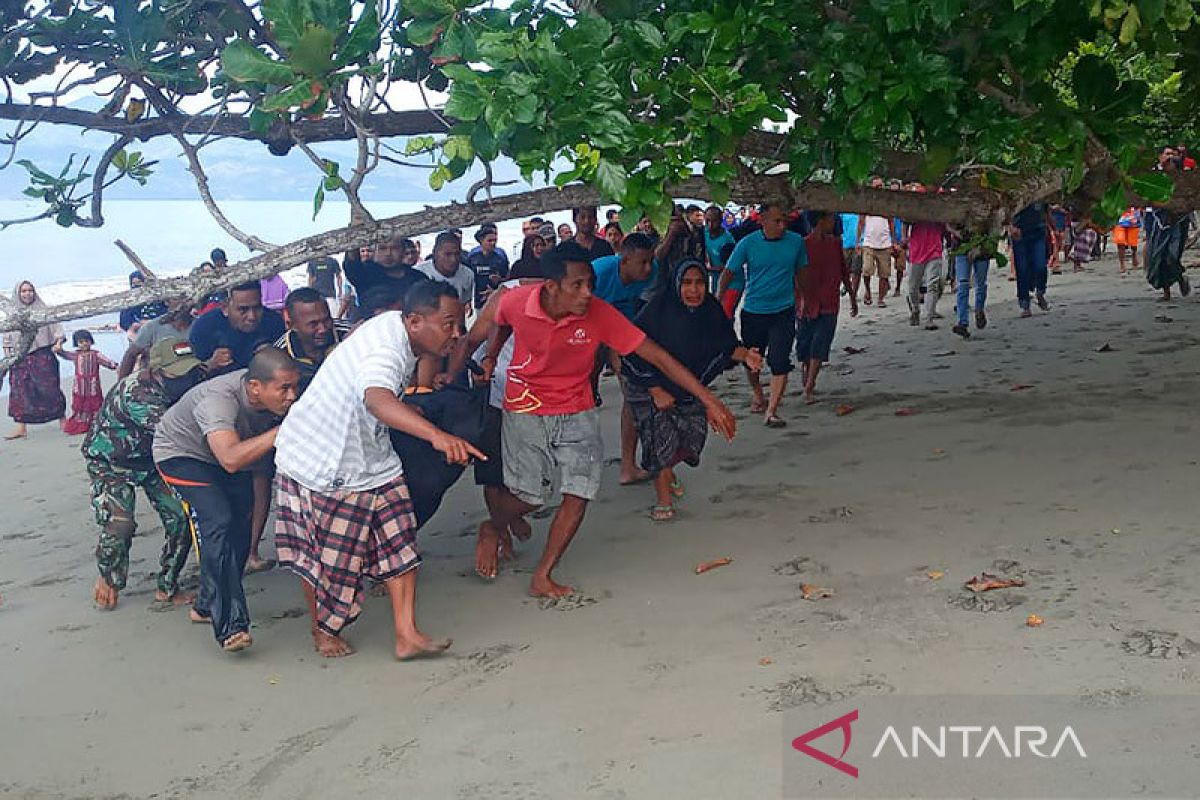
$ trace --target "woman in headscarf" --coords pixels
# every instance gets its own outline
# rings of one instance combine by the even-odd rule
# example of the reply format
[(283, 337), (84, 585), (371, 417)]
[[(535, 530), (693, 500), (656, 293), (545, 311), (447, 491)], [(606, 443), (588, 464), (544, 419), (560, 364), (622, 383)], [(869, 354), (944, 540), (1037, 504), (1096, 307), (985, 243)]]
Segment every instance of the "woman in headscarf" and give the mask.
[[(56, 323), (39, 327), (26, 354), (12, 365), (8, 371), (10, 380), (9, 415), (16, 423), (16, 428), (5, 438), (10, 440), (27, 436), (27, 424), (38, 424), (61, 419), (65, 414), (66, 400), (60, 388), (59, 364), (52, 348), (66, 340), (62, 326)], [(14, 289), (13, 300), (20, 308), (27, 309), (46, 308), (31, 281), (20, 281)], [(5, 355), (9, 357), (19, 350), (21, 339), (21, 331), (11, 331), (4, 334), (3, 344)]]
[[(119, 327), (132, 337), (142, 322), (159, 317), (165, 314), (167, 310), (166, 305), (162, 302), (153, 302), (127, 308), (121, 311), (119, 317)], [(129, 274), (129, 285), (132, 290), (144, 286), (145, 278), (141, 272), (136, 270)]]
[[(705, 267), (699, 260), (687, 259), (676, 265), (670, 290), (658, 293), (640, 312), (634, 321), (646, 334), (693, 373), (706, 386), (722, 372), (741, 362), (755, 372), (762, 367), (761, 352), (741, 346), (730, 321), (717, 301), (708, 291)], [(657, 502), (650, 515), (654, 521), (668, 521), (675, 517), (674, 501), (685, 493), (673, 467), (682, 462), (697, 467), (706, 439), (708, 426), (704, 407), (647, 362), (635, 355), (624, 359), (622, 371), (627, 381), (626, 399), (632, 411), (642, 450), (641, 467), (653, 475)]]

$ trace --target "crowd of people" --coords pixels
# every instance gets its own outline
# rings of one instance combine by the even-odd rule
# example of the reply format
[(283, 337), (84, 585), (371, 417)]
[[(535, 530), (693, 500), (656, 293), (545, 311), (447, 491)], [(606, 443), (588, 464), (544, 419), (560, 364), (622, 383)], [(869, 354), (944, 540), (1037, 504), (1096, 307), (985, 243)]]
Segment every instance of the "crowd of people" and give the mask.
[[(195, 304), (183, 297), (129, 309), (120, 316), (130, 344), (119, 365), (98, 354), (88, 331), (76, 331), (70, 353), (60, 325), (40, 327), (28, 353), (11, 368), (10, 412), (20, 427), (66, 417), (56, 356), (75, 362), (75, 389), (66, 431), (85, 433), (82, 445), (97, 526), (95, 604), (114, 609), (126, 585), (138, 487), (162, 519), (164, 534), (155, 598), (190, 605), (193, 622), (210, 625), (219, 646), (232, 653), (252, 645), (243, 575), (274, 567), (259, 552), (272, 505), (277, 560), (299, 578), (309, 608), (314, 648), (330, 658), (353, 652), (342, 634), (359, 614), (368, 584), (382, 584), (391, 604), (398, 659), (443, 653), (451, 641), (425, 635), (416, 619), (417, 533), (470, 464), (488, 510), (476, 540), (474, 572), (489, 581), (532, 531), (528, 515), (559, 500), (528, 591), (552, 599), (574, 591), (554, 575), (601, 487), (600, 379), (614, 374), (621, 388), (620, 483), (652, 485), (651, 520), (669, 523), (686, 491), (679, 465), (698, 466), (710, 431), (732, 440), (735, 417), (709, 387), (720, 374), (741, 364), (748, 378), (750, 406), (768, 428), (783, 428), (789, 375), (798, 360), (803, 402), (818, 402), (817, 377), (829, 358), (842, 306), (886, 308), (889, 298), (905, 296), (910, 325), (938, 329), (938, 301), (948, 281), (956, 294), (955, 334), (968, 338), (974, 290), (974, 327), (984, 328), (989, 267), (1002, 242), (938, 223), (796, 210), (769, 203), (753, 209), (677, 207), (664, 234), (644, 218), (627, 234), (614, 210), (601, 228), (595, 207), (574, 208), (571, 225), (526, 220), (518, 259), (510, 263), (494, 225), (480, 226), (468, 251), (459, 230), (440, 233), (424, 261), (418, 241), (392, 237), (307, 266), (307, 286), (290, 288), (273, 279), (240, 284)], [(1047, 307), (1047, 275), (1064, 255), (1081, 270), (1109, 233), (1059, 207), (1037, 204), (1017, 212), (1007, 231), (1020, 317)], [(1157, 289), (1189, 291), (1181, 261), (1188, 220), (1160, 209), (1130, 209), (1112, 232), (1124, 276), (1127, 258)], [(194, 545), (201, 565), (198, 593), (181, 591), (179, 575)], [(23, 307), (42, 305), (32, 282), (20, 282), (12, 297)], [(101, 367), (118, 370), (117, 384), (102, 397), (98, 374)], [(202, 269), (224, 270), (226, 254), (215, 249)], [(1163, 169), (1184, 169), (1181, 157), (1167, 155)], [(876, 188), (922, 189), (875, 181)], [(1147, 239), (1139, 262), (1139, 229)]]

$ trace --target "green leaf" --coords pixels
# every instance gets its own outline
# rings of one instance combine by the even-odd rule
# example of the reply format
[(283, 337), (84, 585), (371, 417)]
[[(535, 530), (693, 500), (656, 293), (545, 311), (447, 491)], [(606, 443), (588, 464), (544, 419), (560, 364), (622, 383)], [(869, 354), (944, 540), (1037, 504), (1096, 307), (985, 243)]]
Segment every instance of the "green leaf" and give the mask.
[(248, 126), (251, 132), (260, 137), (265, 137), (269, 132), (272, 123), (274, 119), (274, 115), (265, 112), (255, 107), (251, 112), (248, 118)]
[(325, 198), (325, 189), (323, 184), (319, 184), (315, 193), (313, 203), (313, 212), (312, 219), (315, 220), (323, 205)]
[(406, 35), (410, 44), (420, 47), (428, 46), (434, 42), (452, 21), (452, 17), (447, 16), (435, 18), (415, 20), (406, 27)]
[(438, 191), (442, 189), (445, 184), (452, 176), (450, 171), (446, 165), (439, 165), (436, 169), (431, 172), (429, 179), (429, 185), (433, 190)]
[(266, 112), (280, 112), (289, 110), (296, 107), (301, 107), (312, 100), (313, 95), (310, 81), (304, 81), (286, 90), (268, 96), (260, 102), (259, 107)]
[(609, 200), (617, 201), (625, 196), (628, 175), (624, 167), (601, 157), (596, 169), (595, 174), (596, 185), (602, 196)]
[(1150, 172), (1134, 176), (1130, 182), (1130, 188), (1138, 195), (1153, 204), (1162, 204), (1168, 202), (1173, 195), (1175, 188), (1174, 180), (1165, 173), (1157, 172)]
[(1123, 184), (1118, 181), (1108, 188), (1093, 213), (1093, 220), (1103, 227), (1110, 227), (1114, 225), (1127, 206), (1126, 198)]
[(239, 39), (228, 44), (221, 54), (222, 71), (231, 79), (240, 83), (247, 83), (251, 82), (276, 85), (289, 85), (296, 78), (293, 70), (283, 63), (274, 61), (245, 40)]
[(311, 13), (306, 0), (262, 0), (261, 8), (263, 16), (268, 22), (270, 31), (275, 40), (286, 50), (290, 52), (299, 44), (308, 26), (317, 22)]
[(931, 0), (929, 8), (931, 15), (935, 22), (943, 26), (948, 26), (958, 15), (960, 11), (959, 0)]
[(651, 47), (657, 49), (661, 49), (666, 46), (664, 39), (660, 31), (652, 24), (643, 20), (637, 20), (632, 23), (632, 27), (642, 41)]
[(430, 152), (435, 146), (435, 141), (433, 136), (419, 136), (411, 137), (406, 144), (405, 151), (405, 155), (414, 155), (426, 152)]
[(1122, 44), (1128, 45), (1134, 41), (1141, 26), (1141, 20), (1137, 5), (1129, 4), (1129, 10), (1121, 26), (1119, 35), (1119, 39)]
[(480, 80), (479, 75), (472, 70), (469, 66), (459, 63), (452, 63), (441, 66), (441, 69), (448, 79), (457, 83), (471, 83), (478, 84)]
[(450, 0), (403, 0), (402, 5), (405, 13), (416, 18), (440, 17), (452, 15), (458, 10)]
[(321, 77), (334, 69), (332, 58), (334, 43), (334, 34), (324, 26), (317, 25), (307, 28), (297, 45), (290, 53), (290, 60), (300, 72), (313, 77)]
[(466, 83), (456, 83), (451, 89), (449, 98), (445, 107), (445, 113), (449, 116), (466, 121), (475, 121), (483, 114), (487, 104), (487, 99), (477, 85)]
[(471, 144), (469, 137), (458, 135), (447, 137), (443, 145), (443, 152), (447, 158), (460, 160), (470, 162), (474, 157), (474, 149)]
[(537, 96), (532, 94), (528, 94), (519, 98), (513, 107), (513, 117), (515, 122), (519, 124), (530, 124), (535, 121), (539, 105), (539, 101)]
[(339, 67), (357, 61), (378, 49), (381, 31), (375, 4), (370, 2), (351, 30), (346, 40), (338, 47), (339, 55), (337, 61)]
[(1108, 62), (1095, 55), (1088, 55), (1080, 59), (1075, 66), (1072, 77), (1072, 84), (1075, 95), (1082, 107), (1096, 109), (1117, 90), (1118, 80), (1115, 68)]

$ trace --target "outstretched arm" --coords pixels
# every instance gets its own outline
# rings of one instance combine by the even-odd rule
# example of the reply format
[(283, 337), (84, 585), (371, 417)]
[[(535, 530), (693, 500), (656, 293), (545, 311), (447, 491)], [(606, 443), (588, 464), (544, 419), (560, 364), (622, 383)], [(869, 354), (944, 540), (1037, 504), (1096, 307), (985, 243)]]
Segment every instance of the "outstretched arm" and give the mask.
[(486, 456), (464, 439), (449, 434), (436, 427), (414, 408), (405, 404), (391, 391), (382, 387), (368, 387), (364, 394), (364, 401), (369, 412), (385, 425), (430, 443), (435, 449), (444, 454), (449, 462), (457, 464), (467, 464), (472, 457), (487, 461)]

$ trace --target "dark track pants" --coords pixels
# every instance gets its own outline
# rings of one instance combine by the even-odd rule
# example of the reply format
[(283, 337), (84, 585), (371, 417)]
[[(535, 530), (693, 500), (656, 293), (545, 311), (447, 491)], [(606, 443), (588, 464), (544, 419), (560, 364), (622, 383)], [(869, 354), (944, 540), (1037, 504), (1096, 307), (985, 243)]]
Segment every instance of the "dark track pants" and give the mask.
[(156, 465), (164, 480), (181, 500), (189, 517), (200, 563), (200, 587), (194, 607), (197, 613), (211, 618), (216, 640), (221, 644), (236, 632), (248, 632), (250, 625), (249, 613), (242, 584), (242, 575), (249, 554), (253, 500), (253, 481), (251, 472), (228, 473), (221, 467), (193, 459), (180, 457), (168, 459)]

